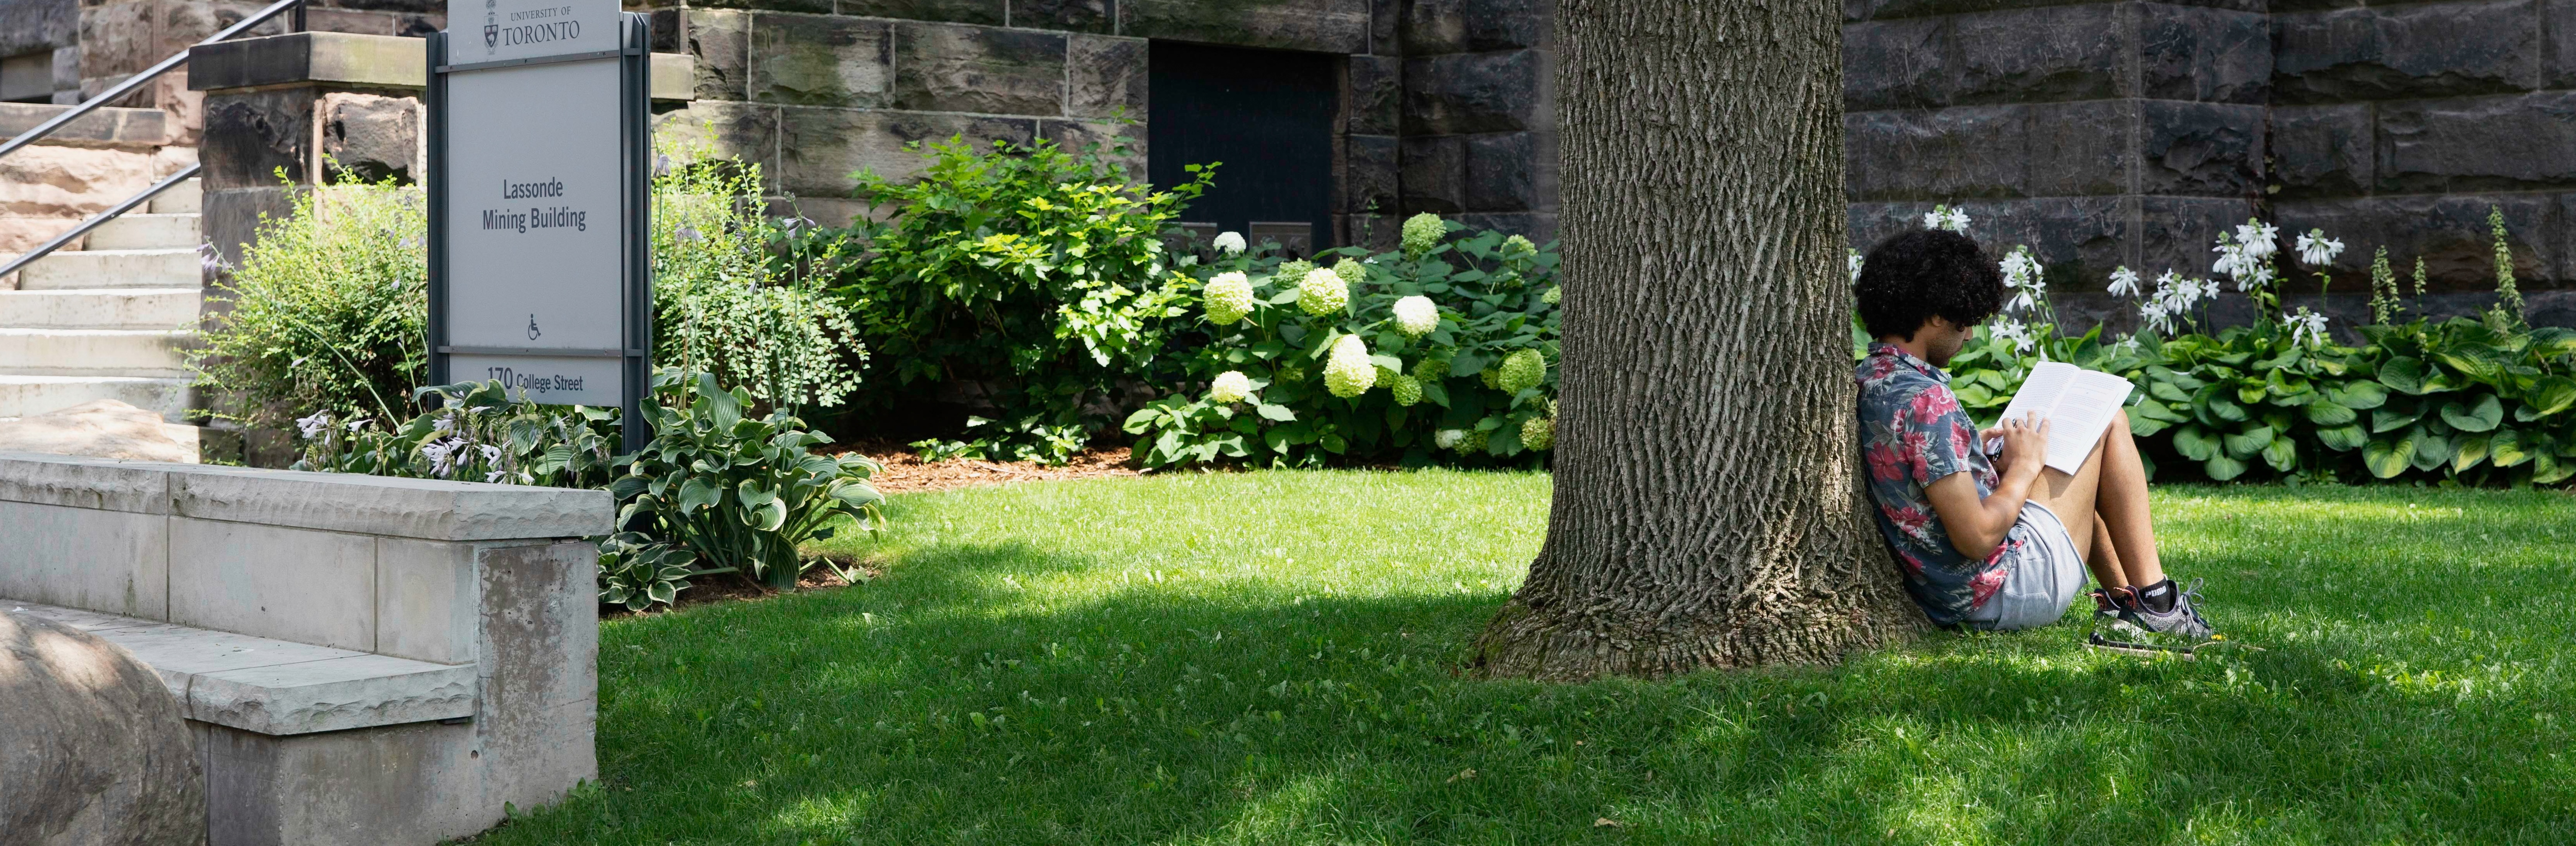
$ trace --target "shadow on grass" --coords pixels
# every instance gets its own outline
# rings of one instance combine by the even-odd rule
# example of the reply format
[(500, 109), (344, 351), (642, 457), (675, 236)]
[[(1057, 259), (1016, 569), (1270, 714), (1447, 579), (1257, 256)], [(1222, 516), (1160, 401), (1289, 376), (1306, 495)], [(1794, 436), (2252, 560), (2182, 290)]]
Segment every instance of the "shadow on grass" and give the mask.
[(1453, 669), (1503, 592), (1488, 590), (1402, 595), (1333, 596), (1006, 543), (932, 543), (903, 553), (882, 580), (852, 589), (623, 621), (603, 636), (600, 744), (604, 785), (486, 837), (488, 842), (716, 843), (1969, 842), (2558, 842), (2576, 806), (2566, 748), (2566, 671), (2532, 637), (2565, 628), (2547, 608), (2495, 609), (2448, 590), (2423, 612), (2477, 618), (2503, 634), (2469, 651), (2301, 633), (2296, 592), (2231, 596), (2237, 614), (2295, 622), (2246, 634), (2270, 646), (2190, 664), (2095, 656), (2078, 648), (2078, 625), (2007, 635), (1941, 635), (1825, 669), (1790, 668), (1572, 686), (1464, 680)]

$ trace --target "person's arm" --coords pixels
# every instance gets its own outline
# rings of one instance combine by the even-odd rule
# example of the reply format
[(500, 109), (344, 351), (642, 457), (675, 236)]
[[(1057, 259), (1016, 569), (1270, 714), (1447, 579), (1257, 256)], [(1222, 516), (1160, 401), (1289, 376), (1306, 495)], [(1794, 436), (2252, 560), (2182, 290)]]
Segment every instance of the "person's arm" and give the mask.
[(2000, 480), (1990, 495), (1980, 499), (1970, 472), (1951, 473), (1924, 488), (1955, 549), (1971, 559), (1984, 560), (2005, 540), (2044, 465), (2048, 424), (2044, 419), (2035, 427), (2021, 421), (2009, 420), (1981, 435), (2001, 435), (2005, 446), (1997, 467)]

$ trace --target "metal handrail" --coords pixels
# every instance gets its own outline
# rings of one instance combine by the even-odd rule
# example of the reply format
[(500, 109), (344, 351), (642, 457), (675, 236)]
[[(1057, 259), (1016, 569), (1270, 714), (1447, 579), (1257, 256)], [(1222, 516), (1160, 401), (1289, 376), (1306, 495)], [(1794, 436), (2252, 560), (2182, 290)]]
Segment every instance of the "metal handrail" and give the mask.
[(87, 219), (77, 226), (30, 251), (0, 266), (0, 279), (5, 279), (11, 274), (103, 224), (131, 210), (171, 187), (197, 175), (203, 166), (193, 163), (132, 197)]
[(202, 46), (226, 40), (289, 9), (300, 10), (305, 0), (278, 0), (273, 4), (169, 57), (98, 95), (15, 137), (0, 145), (0, 156), (4, 156), (45, 136), (62, 126), (128, 93), (187, 60), (194, 46)]

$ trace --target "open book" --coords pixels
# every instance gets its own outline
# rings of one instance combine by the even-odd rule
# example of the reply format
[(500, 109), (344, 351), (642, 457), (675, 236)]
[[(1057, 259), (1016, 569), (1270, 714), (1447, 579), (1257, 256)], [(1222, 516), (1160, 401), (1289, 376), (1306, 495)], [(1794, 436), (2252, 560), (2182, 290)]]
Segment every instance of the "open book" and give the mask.
[[(2015, 419), (2034, 414), (2051, 422), (2044, 464), (2072, 475), (2077, 472), (2115, 415), (2124, 413), (2122, 408), (2133, 387), (2126, 379), (2111, 374), (2087, 370), (2062, 362), (2043, 362), (2036, 365), (2003, 413), (2003, 419)], [(1989, 453), (2000, 452), (2000, 439), (1989, 444)]]

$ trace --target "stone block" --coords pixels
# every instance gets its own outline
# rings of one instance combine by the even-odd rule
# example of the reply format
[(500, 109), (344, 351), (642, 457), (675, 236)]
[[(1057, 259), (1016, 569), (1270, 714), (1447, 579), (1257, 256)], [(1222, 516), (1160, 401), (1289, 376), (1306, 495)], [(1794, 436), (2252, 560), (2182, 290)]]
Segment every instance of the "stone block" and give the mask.
[(400, 832), (426, 843), (478, 833), (505, 819), (500, 800), (490, 799), (483, 783), (492, 764), (478, 757), (478, 725), (421, 723), (361, 731), (275, 736), (205, 723), (191, 723), (204, 757), (210, 843), (343, 845), (382, 844), (387, 832)]
[[(167, 553), (166, 516), (22, 502), (0, 502), (0, 525), (8, 525), (11, 541), (0, 545), (0, 597), (118, 614), (158, 618), (167, 614)], [(105, 479), (112, 487), (126, 480)]]
[(397, 35), (398, 17), (391, 14), (309, 6), (306, 11), (306, 26), (309, 31), (391, 36)]
[(274, 187), (280, 180), (280, 169), (289, 183), (311, 182), (312, 104), (317, 92), (308, 86), (287, 88), (233, 90), (209, 96), (205, 105), (206, 132), (201, 146), (203, 187), (210, 192), (236, 188)]
[(1545, 54), (1531, 49), (1489, 53), (1457, 54), (1405, 60), (1403, 70), (1405, 133), (1434, 135), (1513, 131), (1548, 128), (1552, 120), (1546, 96), (1552, 86)]
[(348, 174), (373, 183), (389, 178), (406, 185), (415, 183), (423, 160), (422, 126), (425, 116), (419, 99), (355, 93), (325, 92), (315, 105), (327, 178)]
[(84, 3), (80, 14), (81, 74), (84, 81), (103, 78), (116, 80), (146, 68), (175, 51), (177, 44), (166, 50), (155, 32), (156, 17), (153, 0), (121, 0), (117, 2)]
[(375, 599), (376, 653), (442, 664), (470, 663), (476, 660), (476, 635), (482, 610), (474, 544), (377, 538), (375, 555), (378, 591)]
[(171, 493), (171, 513), (192, 518), (434, 540), (474, 540), (594, 536), (609, 533), (615, 508), (607, 491), (535, 487), (329, 473), (275, 472), (251, 473), (217, 472), (211, 469), (177, 474)]
[(243, 246), (254, 241), (261, 214), (279, 220), (291, 214), (296, 195), (305, 189), (272, 185), (267, 187), (210, 190), (204, 195), (201, 224), (207, 243), (213, 246), (219, 260), (231, 266), (238, 266), (244, 258)]
[(331, 32), (305, 32), (254, 38), (245, 38), (192, 48), (185, 86), (190, 90), (205, 91), (320, 82), (344, 87), (421, 88), (426, 84), (425, 43), (418, 38)]
[[(1974, 200), (1948, 204), (1966, 210), (1973, 222), (1967, 234), (1979, 241), (1990, 254), (1999, 257), (2017, 245), (2028, 245), (2044, 267), (2047, 279), (2059, 288), (2074, 287), (2079, 279), (2097, 278), (2119, 264), (2129, 264), (2130, 241), (2135, 228), (2129, 199), (2116, 197), (2053, 197), (2020, 199)], [(1933, 202), (1902, 202), (1894, 203), (1850, 203), (1846, 209), (1854, 246), (1866, 252), (1886, 239), (1921, 227), (1921, 216), (1933, 207)]]
[(2272, 157), (2272, 179), (2282, 187), (2279, 195), (2283, 200), (2362, 194), (2375, 184), (2374, 130), (2372, 108), (2368, 103), (2313, 106), (2277, 106), (2270, 109), (2269, 151)]
[(78, 0), (47, 0), (43, 2), (22, 2), (0, 5), (0, 56), (17, 56), (38, 51), (77, 46), (79, 33)]
[(1954, 84), (1955, 49), (1948, 16), (1859, 22), (1843, 25), (1843, 61), (1846, 108), (1853, 111), (1935, 107), (1949, 103)]
[(1346, 88), (1343, 101), (1347, 108), (1345, 128), (1349, 134), (1392, 135), (1400, 133), (1403, 102), (1402, 61), (1394, 57), (1371, 56), (1353, 56), (1347, 61)]
[(1403, 8), (1408, 0), (1370, 0), (1370, 23), (1367, 40), (1368, 46), (1367, 53), (1372, 55), (1400, 57), (1404, 52), (1399, 34)]
[(1557, 192), (1555, 179), (1556, 149), (1553, 132), (1519, 132), (1469, 136), (1465, 141), (1465, 209), (1480, 213), (1523, 212), (1553, 208)]
[(1007, 26), (1105, 34), (1115, 32), (1117, 20), (1115, 0), (1016, 0), (1006, 4)]
[(2369, 250), (2385, 244), (2402, 283), (2411, 288), (2412, 266), (2418, 257), (2425, 261), (2432, 293), (2491, 293), (2494, 281), (2494, 255), (2487, 217), (2492, 206), (2503, 212), (2522, 287), (2528, 291), (2548, 285), (2540, 280), (2568, 280), (2576, 277), (2570, 270), (2570, 213), (2576, 211), (2576, 196), (2520, 193), (2483, 195), (2462, 193), (2447, 195), (2399, 195), (2276, 202), (2271, 217), (2286, 233), (2320, 228), (2351, 246), (2342, 265), (2366, 268)]
[(1063, 34), (927, 23), (904, 23), (895, 27), (894, 107), (908, 110), (1027, 115), (1063, 115), (1065, 110), (1066, 38)]
[(2139, 157), (2130, 130), (2139, 119), (2140, 106), (2133, 100), (2096, 100), (2092, 101), (2035, 103), (2024, 107), (2029, 156), (2025, 194), (2036, 197), (2109, 195), (2129, 192), (2129, 177)]
[(1356, 246), (1377, 252), (1388, 252), (1396, 250), (1400, 243), (1401, 219), (1393, 215), (1351, 214), (1335, 214), (1333, 224), (1337, 234), (1337, 245)]
[[(2066, 0), (1842, 0), (1841, 8), (1845, 22), (1984, 12), (2063, 4)], [(2291, 2), (2320, 2), (2320, 0), (2174, 0), (2171, 4), (2256, 12), (2280, 8)], [(2361, 0), (2321, 0), (2357, 6)]]
[(937, 142), (959, 135), (973, 141), (1005, 140), (1023, 144), (1034, 141), (1036, 121), (1030, 118), (1010, 118), (923, 112), (871, 111), (785, 107), (780, 110), (780, 188), (804, 196), (846, 196), (856, 185), (853, 174), (866, 169), (889, 179), (908, 180), (918, 176), (925, 166), (921, 153), (905, 149), (906, 144)]
[(894, 97), (894, 25), (885, 21), (838, 17), (759, 13), (750, 16), (749, 99), (758, 102), (813, 106), (878, 107), (891, 103)]
[[(2150, 279), (2168, 269), (2192, 277), (2210, 277), (2214, 254), (2211, 249), (2218, 234), (2243, 223), (2255, 214), (2255, 207), (2248, 199), (2147, 196), (2137, 199), (2138, 247), (2132, 260), (2121, 261)], [(2100, 289), (2111, 268), (2107, 266), (2088, 267), (2086, 288)]]
[(1956, 46), (1952, 63), (1938, 71), (1950, 77), (1947, 104), (1964, 104), (2078, 100), (2119, 96), (2118, 72), (2123, 63), (2119, 5), (2098, 3), (2046, 7), (1953, 17), (1950, 22), (1950, 37)]
[(1539, 47), (1548, 42), (1555, 4), (1542, 0), (1412, 0), (1404, 5), (1401, 33), (1404, 54), (1418, 56), (1446, 53), (1490, 51)]
[(1854, 201), (1899, 201), (1946, 202), (1969, 198), (1999, 198), (2025, 195), (2030, 182), (2031, 144), (2027, 105), (1991, 105), (1946, 108), (1926, 111), (1878, 111), (1846, 113), (1845, 126), (1847, 195)]
[(480, 682), (483, 711), (476, 723), (485, 768), (484, 801), (493, 809), (508, 801), (526, 809), (554, 801), (581, 780), (596, 777), (595, 728), (597, 705), (598, 604), (596, 600), (596, 547), (585, 540), (543, 544), (481, 547), (476, 554), (484, 612), (476, 651), (484, 657)]
[[(832, 11), (845, 15), (989, 25), (1004, 25), (1009, 4), (1003, 0), (838, 0), (836, 8), (819, 10)], [(784, 8), (776, 4), (795, 0), (749, 0), (749, 5), (759, 8)], [(741, 0), (716, 5), (737, 5)]]
[(169, 558), (170, 623), (366, 652), (375, 649), (375, 539), (344, 533), (174, 517), (168, 519), (171, 549), (187, 551)]
[[(698, 100), (752, 100), (749, 37), (752, 16), (740, 11), (700, 9), (687, 9), (685, 13), (684, 51), (695, 59), (692, 88)], [(656, 38), (664, 35), (657, 16)]]
[(1102, 118), (1117, 116), (1140, 121), (1148, 119), (1150, 78), (1148, 41), (1140, 39), (1079, 35), (1068, 37), (1066, 51), (1067, 116)]
[[(50, 132), (41, 142), (11, 154), (13, 158), (42, 147), (149, 147), (169, 143), (173, 130), (167, 114), (160, 109), (109, 108), (97, 109)], [(67, 109), (61, 105), (24, 103), (0, 103), (0, 137), (14, 136), (58, 116)]]
[(68, 455), (17, 453), (0, 453), (0, 501), (29, 503), (158, 515), (168, 513), (168, 470), (176, 465), (111, 461)]
[(1121, 0), (1122, 35), (1232, 46), (1259, 47), (1343, 54), (1369, 53), (1371, 0), (1230, 0), (1221, 3), (1204, 0)]
[(2546, 52), (2549, 58), (2544, 71), (2544, 84), (2550, 88), (2565, 88), (2576, 87), (2576, 3), (2568, 0), (2545, 0), (2542, 10), (2542, 28), (2547, 37)]
[(736, 157), (762, 167), (765, 173), (775, 176), (780, 173), (779, 140), (780, 107), (713, 100), (700, 100), (682, 108), (653, 116), (656, 136), (689, 143), (708, 143), (717, 154)]
[(103, 210), (154, 183), (150, 155), (128, 149), (63, 147), (46, 144), (31, 144), (0, 160), (0, 214), (15, 218), (43, 219), (46, 238), (67, 228), (71, 222)]
[(2576, 92), (2557, 91), (2506, 96), (2385, 103), (2378, 106), (2376, 185), (2381, 192), (2437, 193), (2482, 190), (2522, 190), (2563, 185), (2576, 179)]
[(2270, 17), (2265, 13), (2141, 2), (2137, 6), (2140, 87), (2135, 95), (2158, 99), (2257, 104), (2266, 102), (2274, 63)]
[(1391, 135), (1346, 135), (1343, 161), (1344, 177), (1340, 182), (1344, 199), (1343, 210), (1356, 213), (1376, 212), (1389, 214), (1398, 208), (1400, 195), (1399, 140)]
[(190, 719), (272, 735), (306, 734), (475, 716), (477, 669), (472, 666), (448, 666), (372, 654), (195, 674), (188, 688), (187, 706)]
[(2537, 88), (2544, 76), (2543, 46), (2533, 0), (2503, 0), (2499, 2), (2451, 2), (2273, 15), (2276, 40), (2273, 86), (2277, 101), (2291, 104), (2499, 93)]
[(2141, 194), (2240, 197), (2254, 196), (2263, 188), (2266, 112), (2264, 106), (2156, 100), (2139, 103), (2138, 155), (2142, 166), (2134, 189)]
[(1466, 165), (1465, 138), (1461, 136), (1415, 136), (1403, 138), (1400, 143), (1400, 178), (1401, 200), (1398, 212), (1405, 216), (1420, 213), (1453, 214), (1466, 209)]

